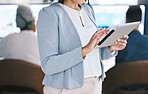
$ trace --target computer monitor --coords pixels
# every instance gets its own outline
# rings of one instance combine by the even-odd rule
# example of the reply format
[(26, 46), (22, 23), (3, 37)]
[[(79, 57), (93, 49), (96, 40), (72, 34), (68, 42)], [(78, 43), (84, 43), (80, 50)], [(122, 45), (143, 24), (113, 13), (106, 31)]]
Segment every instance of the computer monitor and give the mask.
[[(129, 7), (129, 5), (92, 5), (95, 12), (96, 20), (96, 22), (99, 28), (107, 27), (111, 27), (111, 28), (115, 26), (116, 25), (125, 23), (125, 14), (127, 10)], [(11, 4), (7, 5), (5, 4), (1, 4), (0, 7), (0, 38), (3, 38), (10, 34), (15, 33), (21, 32), (20, 31), (20, 29), (16, 27), (16, 21), (15, 23), (16, 14), (16, 10), (18, 6), (19, 5)], [(40, 10), (44, 7), (49, 6), (49, 4), (31, 4), (30, 7), (33, 13), (33, 17), (34, 15), (36, 22), (38, 18), (38, 14)], [(145, 6), (143, 5), (139, 6), (141, 7), (143, 14), (142, 23), (140, 25), (139, 29), (142, 35), (144, 32), (144, 28), (145, 12)]]
[[(125, 22), (126, 17), (126, 13), (129, 7), (129, 5), (94, 5), (92, 6), (95, 12), (95, 14), (96, 22), (99, 28), (108, 27), (112, 28), (117, 25), (122, 24), (126, 23)], [(145, 7), (144, 5), (140, 5), (140, 7), (142, 10), (142, 21), (140, 25), (139, 26), (139, 31), (142, 33), (140, 34), (144, 34), (144, 30), (145, 16)]]
[[(5, 4), (1, 4), (0, 7), (0, 15), (1, 13), (0, 18), (0, 38), (3, 38), (10, 34), (17, 33), (21, 32), (20, 31), (20, 29), (16, 27), (16, 21), (15, 23), (16, 15), (16, 10), (18, 6), (19, 5), (11, 4), (7, 5)], [(35, 16), (35, 20), (36, 22), (38, 18), (38, 14), (40, 10), (44, 7), (49, 6), (49, 4), (31, 4), (30, 7), (33, 13), (34, 18)]]

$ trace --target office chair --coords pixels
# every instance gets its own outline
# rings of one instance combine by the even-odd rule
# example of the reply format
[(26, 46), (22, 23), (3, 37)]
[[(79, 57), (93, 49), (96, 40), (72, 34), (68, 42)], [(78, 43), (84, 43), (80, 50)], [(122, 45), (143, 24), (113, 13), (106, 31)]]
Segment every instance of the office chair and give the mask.
[(44, 75), (42, 71), (41, 72), (41, 67), (38, 65), (24, 61), (20, 60), (11, 59), (7, 59), (5, 60), (1, 60), (0, 63), (0, 94), (43, 94), (43, 93), (42, 89), (43, 91), (42, 80)]
[(130, 91), (122, 89), (122, 87), (130, 85), (148, 85), (148, 60), (139, 60), (135, 61), (131, 61), (119, 63), (116, 64), (116, 66), (109, 70), (106, 74), (107, 78), (106, 76), (104, 83), (103, 81), (103, 89), (102, 87), (103, 91), (103, 94), (148, 94), (148, 90), (146, 89), (147, 90), (135, 91), (137, 90), (133, 91)]

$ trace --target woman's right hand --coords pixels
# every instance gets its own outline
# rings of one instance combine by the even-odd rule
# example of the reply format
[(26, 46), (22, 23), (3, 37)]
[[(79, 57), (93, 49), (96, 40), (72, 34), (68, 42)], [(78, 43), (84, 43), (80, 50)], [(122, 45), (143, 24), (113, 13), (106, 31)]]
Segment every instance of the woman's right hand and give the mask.
[(82, 47), (82, 57), (83, 57), (87, 54), (91, 52), (96, 46), (99, 42), (99, 40), (105, 36), (107, 32), (108, 34), (109, 30), (108, 32), (109, 28), (104, 28), (102, 29), (101, 29), (95, 32), (91, 38), (89, 42), (86, 46)]

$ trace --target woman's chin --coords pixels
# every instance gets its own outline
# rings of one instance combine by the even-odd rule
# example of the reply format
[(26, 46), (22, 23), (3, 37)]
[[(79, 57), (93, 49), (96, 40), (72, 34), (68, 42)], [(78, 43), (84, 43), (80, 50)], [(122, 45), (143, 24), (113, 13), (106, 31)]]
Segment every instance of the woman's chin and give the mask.
[(79, 3), (80, 5), (86, 2), (84, 1), (86, 0), (80, 0)]

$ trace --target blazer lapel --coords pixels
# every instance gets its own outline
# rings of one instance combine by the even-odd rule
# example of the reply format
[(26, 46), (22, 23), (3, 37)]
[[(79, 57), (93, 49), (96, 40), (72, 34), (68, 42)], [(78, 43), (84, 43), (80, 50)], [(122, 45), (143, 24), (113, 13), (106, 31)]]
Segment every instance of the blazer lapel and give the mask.
[(97, 29), (99, 29), (97, 25), (94, 17), (90, 15), (92, 14), (89, 13), (88, 7), (86, 10), (86, 5), (84, 6), (82, 6), (87, 14), (88, 16), (94, 24), (95, 25)]
[[(63, 11), (65, 15), (65, 18), (69, 19), (69, 22), (73, 27), (72, 31), (76, 31), (75, 33), (77, 34), (79, 42), (80, 42), (80, 43), (82, 47), (82, 44), (78, 33), (76, 28), (68, 14), (63, 8), (64, 7), (62, 7), (57, 3), (54, 4), (62, 9), (60, 10)], [(74, 29), (75, 29), (76, 30), (74, 30)]]

